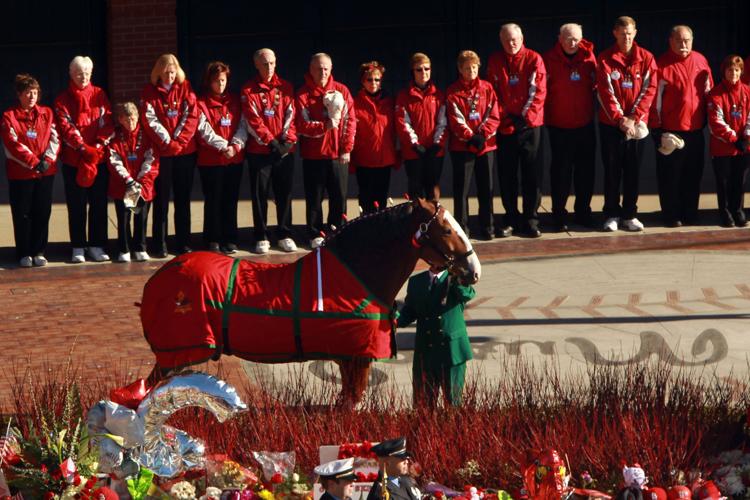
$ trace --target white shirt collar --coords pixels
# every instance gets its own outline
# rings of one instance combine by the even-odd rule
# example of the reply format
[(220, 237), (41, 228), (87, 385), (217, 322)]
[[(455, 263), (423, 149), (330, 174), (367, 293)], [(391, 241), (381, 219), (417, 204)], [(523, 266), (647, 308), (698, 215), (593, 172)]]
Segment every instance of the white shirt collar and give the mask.
[(433, 281), (436, 277), (439, 279), (441, 278), (446, 271), (447, 270), (443, 270), (436, 274), (434, 273), (430, 270), (428, 270), (430, 279), (430, 281)]

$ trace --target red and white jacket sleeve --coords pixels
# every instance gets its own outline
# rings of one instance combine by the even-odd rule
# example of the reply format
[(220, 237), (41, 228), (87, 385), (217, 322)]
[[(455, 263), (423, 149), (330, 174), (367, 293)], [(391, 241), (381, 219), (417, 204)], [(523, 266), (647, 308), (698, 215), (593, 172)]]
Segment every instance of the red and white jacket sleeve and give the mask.
[(339, 155), (350, 154), (354, 146), (356, 131), (356, 116), (354, 102), (350, 92), (347, 91), (345, 95), (346, 100), (346, 104), (343, 110), (340, 125), (340, 142)]
[(55, 100), (54, 109), (57, 120), (58, 131), (63, 142), (74, 149), (80, 149), (85, 143), (81, 133), (77, 127), (73, 120), (72, 115), (64, 98), (64, 92)]
[(649, 112), (657, 90), (658, 69), (654, 57), (650, 56), (645, 62), (645, 66), (642, 71), (643, 76), (641, 88), (629, 116), (639, 121), (643, 121), (644, 117), (648, 117)]
[(173, 136), (174, 140), (178, 142), (184, 148), (195, 135), (198, 123), (197, 99), (186, 80), (186, 95), (184, 96), (180, 112), (180, 119), (175, 129)]
[[(495, 135), (500, 124), (501, 119), (500, 110), (500, 106), (495, 92), (491, 85), (487, 85), (486, 89), (487, 95), (487, 106), (482, 121), (477, 131), (480, 133), (487, 139)], [(542, 100), (542, 107), (543, 105), (543, 98)]]
[(412, 121), (406, 106), (408, 99), (405, 92), (402, 92), (397, 96), (395, 108), (395, 125), (396, 131), (399, 141), (403, 146), (410, 145), (414, 146), (420, 142), (420, 139), (417, 134), (412, 125)]
[(597, 69), (597, 96), (604, 112), (612, 122), (617, 123), (623, 118), (625, 114), (621, 104), (616, 94), (612, 80), (610, 75), (611, 71), (608, 65), (602, 60)]
[(19, 141), (18, 133), (8, 115), (12, 111), (8, 111), (3, 116), (2, 128), (0, 131), (5, 151), (6, 157), (18, 163), (26, 168), (32, 169), (41, 161), (36, 157), (28, 146)]
[(454, 94), (449, 94), (446, 100), (447, 114), (447, 119), (450, 131), (455, 137), (464, 142), (468, 141), (474, 134), (474, 132), (467, 123), (466, 117), (461, 105), (461, 99)]
[(326, 130), (324, 121), (319, 121), (311, 119), (309, 108), (308, 98), (307, 93), (303, 92), (298, 94), (295, 102), (297, 111), (295, 121), (297, 134), (303, 136), (315, 138), (321, 137), (325, 134)]
[(529, 126), (535, 123), (541, 123), (544, 111), (544, 105), (547, 91), (546, 88), (546, 69), (543, 60), (541, 56), (536, 56), (535, 66), (529, 74), (529, 84), (528, 97), (521, 111), (521, 115)]
[(709, 130), (712, 136), (723, 142), (730, 143), (734, 143), (738, 138), (736, 133), (727, 122), (723, 106), (723, 96), (719, 95), (709, 95), (707, 99), (708, 119)]
[(110, 102), (104, 91), (100, 91), (100, 115), (98, 119), (98, 129), (96, 137), (96, 142), (103, 146), (107, 146), (114, 137), (114, 125)]

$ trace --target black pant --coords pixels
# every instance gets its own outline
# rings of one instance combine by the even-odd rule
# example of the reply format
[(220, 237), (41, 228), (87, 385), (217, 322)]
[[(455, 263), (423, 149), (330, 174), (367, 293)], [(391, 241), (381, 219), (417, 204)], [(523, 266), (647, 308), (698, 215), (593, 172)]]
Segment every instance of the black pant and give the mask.
[(743, 208), (744, 200), (744, 186), (746, 175), (750, 161), (750, 155), (745, 154), (736, 156), (713, 157), (712, 161), (716, 179), (716, 187), (719, 215), (722, 223), (733, 222), (739, 223), (746, 220)]
[(570, 193), (571, 181), (575, 189), (575, 212), (578, 217), (589, 217), (592, 211), (590, 206), (593, 193), (595, 174), (595, 132), (593, 122), (583, 127), (570, 129), (566, 129), (548, 126), (551, 151), (551, 158), (550, 171), (551, 178), (552, 212), (557, 218), (563, 218), (567, 215), (566, 204)]
[(16, 246), (16, 258), (20, 259), (27, 256), (36, 256), (44, 254), (48, 241), (48, 229), (51, 210), (54, 175), (49, 175), (39, 179), (19, 180), (9, 180), (9, 196)]
[[(102, 163), (97, 168), (97, 174), (93, 184), (87, 188), (79, 186), (76, 181), (78, 169), (72, 166), (63, 164), (63, 176), (68, 214), (69, 231), (72, 248), (95, 247), (106, 247), (108, 238), (107, 192), (109, 180), (109, 172), (106, 164)], [(86, 236), (87, 217), (87, 203), (88, 205), (88, 240)]]
[[(637, 202), (639, 194), (639, 174), (643, 163), (646, 139), (636, 140), (637, 139), (626, 140), (625, 135), (619, 128), (602, 124), (600, 127), (602, 155), (605, 173), (604, 186), (604, 204), (603, 211), (606, 218), (614, 218), (631, 219), (637, 217)], [(620, 186), (622, 182), (622, 204), (620, 204)]]
[(153, 201), (152, 246), (154, 252), (159, 253), (167, 251), (166, 239), (168, 232), (168, 217), (170, 197), (174, 189), (174, 212), (175, 242), (178, 252), (189, 245), (190, 239), (190, 202), (196, 158), (195, 154), (165, 157), (160, 158), (159, 174), (155, 180), (155, 196)]
[[(131, 250), (135, 252), (146, 252), (146, 232), (148, 215), (151, 203), (145, 201), (141, 198), (138, 203), (140, 210), (137, 214), (130, 209), (125, 207), (123, 200), (117, 199), (114, 200), (117, 222), (117, 237), (118, 251), (121, 253), (129, 253)], [(133, 221), (133, 226), (131, 232), (131, 216)]]
[(291, 237), (292, 221), (292, 210), (291, 206), (294, 169), (294, 154), (288, 154), (278, 165), (272, 165), (273, 155), (249, 154), (248, 158), (252, 203), (255, 242), (268, 239), (268, 229), (267, 222), (269, 187), (272, 188), (276, 207), (277, 223), (276, 236), (280, 239)]
[(364, 213), (370, 213), (376, 211), (375, 205), (376, 201), (380, 210), (386, 208), (392, 167), (388, 166), (380, 168), (356, 167), (356, 175), (359, 191), (358, 202)]
[(470, 152), (455, 151), (450, 153), (453, 167), (453, 182), (454, 216), (463, 229), (468, 233), (468, 197), (472, 176), (474, 174), (478, 197), (480, 234), (484, 237), (493, 235), (493, 208), (492, 204), (493, 192), (492, 168), (494, 156), (494, 151), (490, 151), (480, 157)]
[(205, 243), (218, 243), (222, 245), (231, 244), (237, 244), (238, 236), (238, 206), (240, 183), (242, 175), (243, 163), (238, 163), (225, 166), (206, 166), (198, 168), (204, 197), (204, 211), (203, 238)]
[(306, 222), (308, 233), (310, 238), (318, 237), (323, 229), (322, 216), (322, 200), (326, 190), (329, 198), (329, 207), (327, 221), (328, 225), (339, 227), (343, 222), (343, 218), (346, 213), (346, 198), (348, 182), (348, 165), (334, 160), (303, 160), (303, 178), (306, 202)]
[[(526, 227), (534, 228), (538, 227), (538, 211), (541, 201), (542, 172), (537, 160), (541, 134), (541, 127), (534, 127), (509, 135), (498, 135), (498, 171), (501, 196), (507, 219), (506, 223), (518, 228)], [(519, 176), (519, 169), (521, 185), (523, 219), (518, 210)]]
[[(678, 221), (693, 223), (697, 220), (700, 192), (700, 186), (704, 165), (704, 152), (705, 142), (703, 130), (689, 132), (679, 131), (670, 132), (679, 136), (685, 141), (684, 149), (676, 149), (669, 155), (663, 155), (657, 151), (656, 161), (659, 196), (663, 219), (667, 223)], [(657, 148), (661, 145), (656, 143)]]
[(408, 181), (408, 194), (411, 199), (424, 198), (430, 200), (440, 199), (440, 182), (443, 166), (444, 158), (428, 156), (424, 158), (404, 161), (406, 173)]

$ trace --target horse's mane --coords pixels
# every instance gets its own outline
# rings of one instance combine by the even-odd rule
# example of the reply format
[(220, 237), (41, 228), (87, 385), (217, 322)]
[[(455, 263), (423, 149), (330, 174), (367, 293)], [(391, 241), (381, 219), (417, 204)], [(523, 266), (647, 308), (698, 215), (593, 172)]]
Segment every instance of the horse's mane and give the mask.
[(362, 215), (345, 223), (333, 232), (328, 234), (325, 239), (325, 246), (333, 248), (341, 257), (350, 252), (362, 253), (384, 247), (384, 243), (405, 238), (410, 238), (412, 229), (409, 224), (403, 224), (413, 213), (413, 203), (408, 201), (379, 211)]

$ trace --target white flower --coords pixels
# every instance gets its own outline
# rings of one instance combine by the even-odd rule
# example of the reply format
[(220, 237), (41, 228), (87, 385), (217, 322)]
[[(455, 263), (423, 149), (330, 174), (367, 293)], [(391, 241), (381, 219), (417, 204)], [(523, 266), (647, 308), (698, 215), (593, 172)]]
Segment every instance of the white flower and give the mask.
[(171, 498), (179, 500), (196, 500), (196, 490), (193, 485), (186, 481), (181, 481), (172, 486), (170, 490), (170, 494)]
[(731, 496), (739, 495), (745, 491), (745, 487), (740, 476), (738, 475), (736, 471), (732, 471), (717, 481), (718, 483), (719, 489), (723, 492), (727, 493)]
[(298, 483), (300, 479), (300, 477), (298, 473), (293, 473), (292, 476), (292, 482), (294, 483)]
[(730, 450), (719, 454), (718, 458), (721, 463), (728, 464), (735, 464), (740, 462), (743, 458), (743, 452), (740, 450)]
[(200, 500), (220, 500), (221, 494), (222, 494), (222, 490), (213, 486), (209, 486), (206, 490), (204, 495), (200, 497)]

